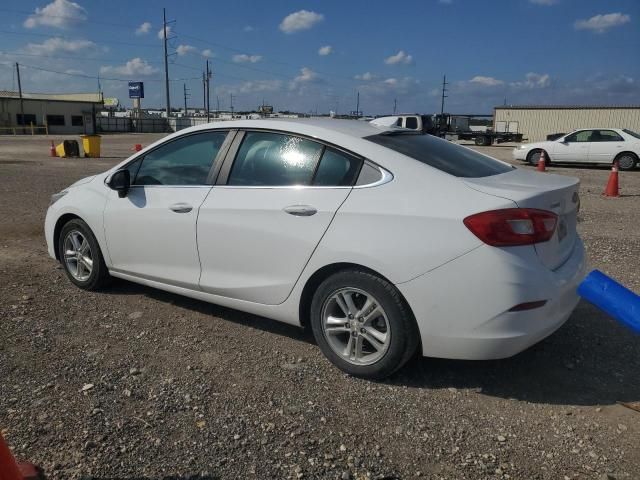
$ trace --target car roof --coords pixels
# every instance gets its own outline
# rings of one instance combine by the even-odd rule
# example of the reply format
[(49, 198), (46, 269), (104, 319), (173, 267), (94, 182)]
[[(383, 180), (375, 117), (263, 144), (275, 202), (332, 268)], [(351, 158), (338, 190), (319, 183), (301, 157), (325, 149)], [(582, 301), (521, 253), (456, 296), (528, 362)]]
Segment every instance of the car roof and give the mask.
[(179, 131), (180, 134), (202, 130), (215, 129), (244, 128), (281, 130), (310, 136), (310, 132), (317, 132), (316, 136), (321, 137), (328, 134), (338, 134), (361, 138), (381, 133), (392, 129), (391, 127), (375, 126), (366, 121), (344, 119), (322, 118), (272, 118), (268, 119), (216, 121)]
[(574, 132), (588, 130), (611, 130), (619, 132), (620, 132), (624, 129), (609, 127), (586, 127), (584, 128), (579, 128), (572, 131), (572, 133)]

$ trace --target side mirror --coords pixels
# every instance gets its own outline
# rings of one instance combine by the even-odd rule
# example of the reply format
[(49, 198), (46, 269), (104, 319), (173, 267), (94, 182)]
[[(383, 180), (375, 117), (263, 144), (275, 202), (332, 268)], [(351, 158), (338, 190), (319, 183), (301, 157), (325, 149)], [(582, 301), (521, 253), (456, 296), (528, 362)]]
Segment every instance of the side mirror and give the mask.
[(129, 170), (119, 170), (113, 173), (107, 184), (111, 189), (117, 191), (120, 199), (126, 196), (130, 187), (131, 183), (130, 174)]

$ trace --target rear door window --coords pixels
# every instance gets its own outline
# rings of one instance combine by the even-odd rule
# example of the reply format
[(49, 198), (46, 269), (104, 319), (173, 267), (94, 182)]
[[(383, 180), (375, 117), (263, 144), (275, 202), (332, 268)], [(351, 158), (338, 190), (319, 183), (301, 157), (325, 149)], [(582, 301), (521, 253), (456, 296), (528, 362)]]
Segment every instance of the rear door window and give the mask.
[(614, 131), (610, 130), (599, 130), (599, 137), (598, 141), (601, 142), (617, 142), (624, 141), (622, 137)]
[(351, 186), (353, 183), (360, 168), (361, 161), (355, 157), (331, 148), (327, 147), (324, 152), (315, 174), (313, 181), (313, 186)]
[(457, 177), (475, 178), (491, 176), (511, 171), (513, 167), (504, 163), (481, 154), (469, 148), (463, 147), (442, 139), (437, 138), (431, 135), (406, 132), (402, 134), (391, 132), (365, 137), (365, 139), (405, 155), (423, 163)]
[(415, 117), (407, 117), (406, 120), (405, 128), (416, 130), (418, 129), (418, 125), (417, 118)]
[(238, 151), (226, 184), (237, 186), (279, 186), (310, 185), (318, 162), (323, 151), (323, 145), (315, 142), (294, 136), (268, 132), (247, 132)]

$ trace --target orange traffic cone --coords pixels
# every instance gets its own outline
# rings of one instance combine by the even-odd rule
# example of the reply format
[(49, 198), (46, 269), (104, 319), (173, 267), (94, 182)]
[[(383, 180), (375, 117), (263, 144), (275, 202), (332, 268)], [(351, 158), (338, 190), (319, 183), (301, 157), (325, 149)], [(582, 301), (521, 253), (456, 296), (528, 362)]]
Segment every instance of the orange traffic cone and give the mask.
[(619, 183), (618, 174), (619, 164), (616, 159), (613, 163), (610, 175), (603, 195), (609, 197), (619, 197)]
[(41, 470), (29, 463), (17, 463), (14, 458), (10, 450), (4, 440), (0, 433), (0, 480), (37, 480), (42, 478)]
[(57, 156), (56, 151), (53, 140), (51, 140), (50, 152), (50, 156), (52, 157), (56, 157)]
[(538, 161), (537, 167), (537, 171), (541, 172), (545, 172), (546, 170), (546, 163), (545, 152), (541, 151), (540, 157)]

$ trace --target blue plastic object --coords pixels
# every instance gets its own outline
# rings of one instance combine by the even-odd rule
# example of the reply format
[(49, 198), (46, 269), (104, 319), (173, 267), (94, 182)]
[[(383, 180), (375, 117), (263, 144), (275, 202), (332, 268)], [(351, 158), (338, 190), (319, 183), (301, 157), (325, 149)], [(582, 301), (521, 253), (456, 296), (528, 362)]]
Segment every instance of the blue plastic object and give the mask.
[(640, 333), (640, 297), (614, 280), (597, 270), (592, 270), (579, 286), (577, 291), (579, 295), (637, 333)]

